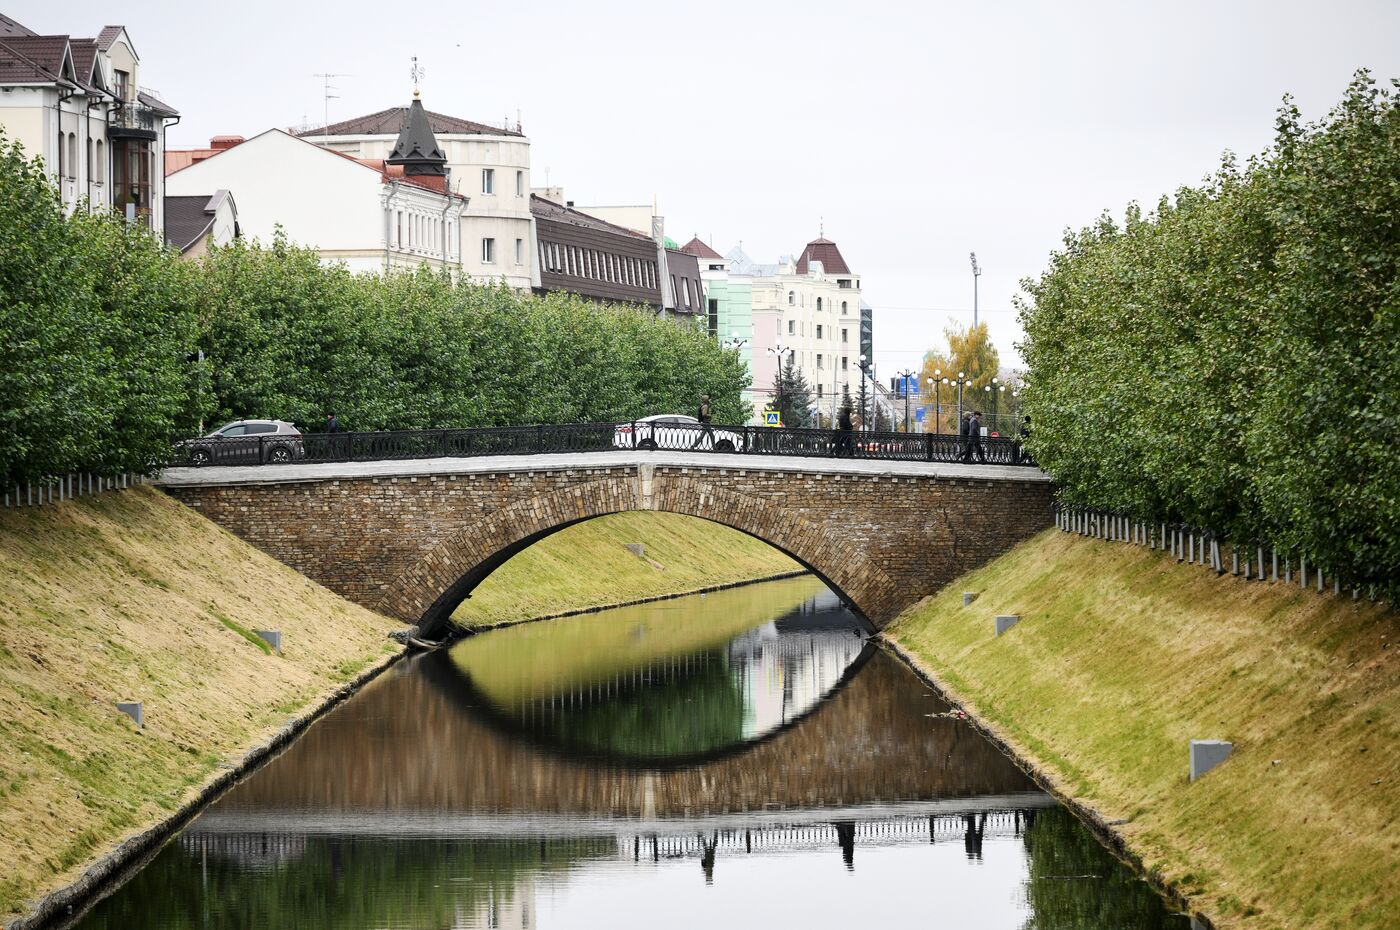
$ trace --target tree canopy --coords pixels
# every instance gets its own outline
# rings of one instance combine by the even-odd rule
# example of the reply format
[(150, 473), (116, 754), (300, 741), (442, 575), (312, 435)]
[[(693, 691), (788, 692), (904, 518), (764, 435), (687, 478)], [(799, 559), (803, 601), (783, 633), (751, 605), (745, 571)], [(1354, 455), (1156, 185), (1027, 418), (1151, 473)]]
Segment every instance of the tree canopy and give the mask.
[(1024, 283), (1029, 296), (1021, 305), (1028, 373), (1026, 407), (1035, 422), (1030, 451), (1056, 478), (1065, 501), (1215, 529), (1233, 541), (1262, 541), (1302, 556), (1348, 584), (1373, 585), (1400, 599), (1400, 282), (1400, 108), (1393, 92), (1380, 89), (1365, 71), (1358, 73), (1340, 104), (1319, 122), (1305, 125), (1289, 100), (1278, 114), (1276, 141), (1268, 151), (1242, 165), (1231, 155), (1205, 183), (1163, 198), (1149, 216), (1131, 204), (1121, 225), (1106, 215), (1085, 229), (1068, 234), (1041, 277)]

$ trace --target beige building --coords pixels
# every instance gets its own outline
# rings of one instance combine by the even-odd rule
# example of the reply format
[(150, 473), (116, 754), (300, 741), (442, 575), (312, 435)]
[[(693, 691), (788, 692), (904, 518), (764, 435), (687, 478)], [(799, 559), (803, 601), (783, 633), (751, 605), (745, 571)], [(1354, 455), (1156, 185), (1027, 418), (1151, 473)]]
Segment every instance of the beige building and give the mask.
[[(503, 128), (424, 110), (429, 126), (446, 161), (448, 189), (469, 200), (461, 218), (461, 268), (467, 275), (482, 281), (504, 281), (511, 287), (527, 291), (532, 285), (535, 252), (530, 199), (530, 143), (517, 124), (515, 128)], [(303, 140), (365, 161), (388, 159), (404, 126), (409, 107), (396, 107), (297, 134)]]
[(105, 26), (94, 39), (39, 34), (14, 20), (0, 14), (0, 127), (7, 136), (22, 143), (27, 154), (42, 158), (64, 202), (71, 210), (84, 203), (92, 212), (114, 210), (160, 234), (163, 229), (163, 165), (166, 127), (180, 115), (154, 92), (141, 86), (141, 63), (132, 40), (123, 26)]
[(776, 376), (778, 351), (792, 351), (793, 363), (812, 387), (815, 407), (825, 419), (833, 415), (845, 387), (855, 396), (859, 389), (860, 371), (861, 279), (852, 271), (834, 242), (821, 237), (808, 243), (797, 258), (786, 257), (776, 265), (754, 265), (731, 252), (731, 274), (748, 276), (752, 294), (754, 389), (771, 391)]

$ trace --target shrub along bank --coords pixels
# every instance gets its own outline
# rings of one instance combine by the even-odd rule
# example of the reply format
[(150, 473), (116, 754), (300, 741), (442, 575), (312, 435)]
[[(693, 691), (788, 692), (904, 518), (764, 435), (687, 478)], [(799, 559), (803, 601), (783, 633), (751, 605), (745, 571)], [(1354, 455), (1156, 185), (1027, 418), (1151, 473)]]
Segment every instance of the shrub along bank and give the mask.
[[(693, 591), (803, 570), (800, 565), (766, 543), (726, 526), (689, 516), (662, 512), (636, 512), (609, 515), (571, 526), (523, 550), (491, 574), (455, 612), (454, 622), (463, 627), (485, 626)], [(642, 544), (644, 554), (639, 557), (625, 547), (629, 544)]]
[[(395, 649), (384, 634), (398, 625), (332, 594), (149, 487), (42, 508), (0, 512), (0, 745), (0, 923), (24, 910), (24, 902), (75, 879), (91, 859), (171, 814), (251, 746), (264, 742), (292, 716), (310, 707)], [(146, 727), (140, 731), (113, 707), (117, 700), (143, 701)], [(271, 626), (283, 631), (283, 655), (271, 654), (250, 631)]]
[(718, 422), (742, 422), (741, 393), (750, 379), (737, 351), (723, 349), (703, 332), (639, 309), (595, 304), (562, 293), (540, 298), (421, 271), (357, 276), (282, 238), (215, 249), (197, 264), (185, 263), (146, 232), (79, 210), (68, 216), (43, 169), (0, 133), (0, 485), (77, 472), (146, 472), (166, 461), (173, 440), (194, 434), (198, 426), (243, 417), (276, 418), (316, 425), (331, 410), (352, 430), (471, 427), (626, 420), (662, 412), (689, 411), (709, 392)]
[(1279, 114), (1275, 145), (1243, 166), (1231, 156), (1203, 186), (1181, 189), (1146, 216), (1132, 204), (1121, 227), (1107, 216), (1069, 237), (1039, 279), (1025, 283), (1032, 300), (1024, 309), (1027, 412), (1033, 417), (1032, 454), (1056, 479), (1065, 502), (1116, 511), (1147, 521), (1182, 522), (1215, 530), (1228, 541), (1263, 543), (1306, 560), (1346, 586), (1375, 587), (1400, 605), (1400, 309), (1400, 100), (1361, 72), (1335, 110), (1318, 124), (1303, 124), (1290, 103)]
[[(1049, 530), (900, 616), (887, 632), (949, 690), (1068, 795), (1097, 811), (1152, 870), (1190, 897), (1191, 904), (1223, 928), (1389, 928), (1400, 911), (1400, 783), (1400, 668), (1397, 615), (1376, 604), (1213, 574), (1178, 564), (1165, 553), (1078, 537)], [(1229, 739), (1236, 747), (1229, 761), (1194, 783), (1188, 781), (1188, 741), (1193, 738)], [(1023, 619), (1002, 637), (993, 636), (993, 616), (1018, 613)], [(962, 591), (981, 592), (970, 607), (962, 607)]]

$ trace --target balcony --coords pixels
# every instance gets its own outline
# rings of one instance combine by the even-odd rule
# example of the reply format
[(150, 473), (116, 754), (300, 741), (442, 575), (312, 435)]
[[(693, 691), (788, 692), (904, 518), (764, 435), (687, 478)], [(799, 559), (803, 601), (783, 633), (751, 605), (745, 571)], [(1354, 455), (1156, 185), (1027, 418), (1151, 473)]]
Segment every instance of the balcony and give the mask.
[(162, 113), (156, 109), (139, 102), (120, 102), (109, 112), (108, 127), (109, 138), (122, 138), (155, 141), (158, 137), (158, 132), (162, 125)]

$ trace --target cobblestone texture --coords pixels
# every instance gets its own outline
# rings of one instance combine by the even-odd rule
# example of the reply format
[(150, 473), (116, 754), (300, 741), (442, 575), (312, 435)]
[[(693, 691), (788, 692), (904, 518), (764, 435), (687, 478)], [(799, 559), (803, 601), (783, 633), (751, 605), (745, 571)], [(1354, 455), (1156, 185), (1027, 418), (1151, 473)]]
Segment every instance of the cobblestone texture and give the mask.
[(425, 636), (437, 632), (463, 597), (506, 558), (553, 531), (587, 518), (625, 510), (662, 510), (713, 520), (770, 542), (822, 576), (879, 626), (908, 606), (1050, 524), (1052, 486), (1041, 477), (985, 479), (926, 475), (878, 475), (747, 468), (628, 463), (607, 467), (502, 470), (498, 472), (365, 477), (250, 484), (166, 485), (166, 492), (266, 552), (344, 596), (374, 610), (418, 625)]

